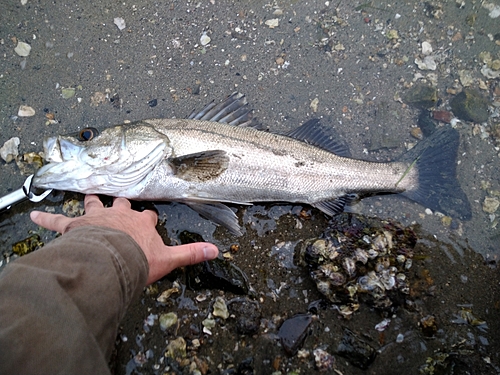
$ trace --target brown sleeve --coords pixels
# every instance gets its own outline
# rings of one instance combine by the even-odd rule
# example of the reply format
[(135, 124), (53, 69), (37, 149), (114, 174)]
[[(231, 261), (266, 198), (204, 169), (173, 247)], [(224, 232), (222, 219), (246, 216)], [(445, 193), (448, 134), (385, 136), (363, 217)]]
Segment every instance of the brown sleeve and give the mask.
[(76, 228), (51, 242), (43, 248), (10, 263), (0, 274), (0, 374), (109, 374), (108, 363), (116, 337), (119, 324), (131, 302), (138, 297), (146, 283), (149, 270), (145, 255), (135, 241), (125, 233), (107, 228), (89, 226)]

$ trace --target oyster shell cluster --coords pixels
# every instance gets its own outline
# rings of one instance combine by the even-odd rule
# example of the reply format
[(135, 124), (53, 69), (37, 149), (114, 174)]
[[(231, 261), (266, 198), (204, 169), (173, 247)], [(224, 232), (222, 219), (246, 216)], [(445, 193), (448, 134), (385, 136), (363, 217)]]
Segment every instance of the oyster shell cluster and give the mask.
[(305, 241), (299, 253), (299, 262), (311, 268), (311, 277), (315, 282), (319, 291), (332, 303), (344, 317), (348, 317), (359, 308), (360, 302), (364, 302), (377, 309), (384, 311), (391, 311), (409, 294), (410, 290), (407, 280), (407, 273), (412, 264), (413, 251), (417, 238), (413, 230), (398, 223), (376, 218), (368, 218), (353, 214), (344, 213), (333, 218), (330, 224), (321, 237)]

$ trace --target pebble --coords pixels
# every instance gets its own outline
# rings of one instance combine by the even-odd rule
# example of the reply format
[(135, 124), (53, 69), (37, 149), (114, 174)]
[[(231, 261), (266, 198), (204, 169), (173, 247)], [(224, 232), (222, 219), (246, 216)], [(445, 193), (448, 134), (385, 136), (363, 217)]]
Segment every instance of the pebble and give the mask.
[(176, 313), (172, 312), (168, 312), (170, 313), (161, 314), (159, 317), (159, 323), (162, 330), (166, 330), (176, 324), (177, 324), (178, 320)]
[(312, 321), (312, 316), (309, 314), (300, 314), (295, 316), (284, 321), (279, 330), (278, 335), (280, 339), (282, 345), (286, 353), (291, 356), (295, 355), (300, 347), (302, 346), (307, 335), (308, 329)]
[(229, 314), (227, 306), (225, 300), (221, 297), (216, 297), (213, 307), (213, 315), (216, 316), (223, 318), (224, 320), (228, 318)]
[(75, 88), (63, 88), (61, 91), (61, 95), (63, 99), (68, 99), (74, 96), (76, 91)]
[(183, 337), (179, 337), (174, 340), (170, 342), (167, 346), (165, 354), (165, 357), (169, 357), (174, 359), (181, 358), (185, 358), (186, 356), (186, 342)]
[(423, 135), (422, 130), (418, 127), (413, 127), (415, 128), (411, 128), (410, 133), (414, 138), (421, 140), (423, 139)]
[(275, 18), (276, 19), (270, 19), (266, 21), (265, 22), (265, 23), (268, 27), (272, 29), (279, 26), (279, 19)]
[(35, 111), (32, 107), (24, 105), (19, 106), (18, 115), (20, 117), (30, 117), (35, 115)]
[(432, 47), (430, 43), (426, 41), (424, 41), (421, 46), (422, 50), (422, 54), (428, 56), (426, 55), (430, 55), (433, 51)]
[(20, 139), (17, 137), (13, 137), (5, 142), (3, 146), (0, 149), (0, 157), (7, 163), (11, 162), (13, 160), (17, 157), (19, 153), (18, 151), (18, 147), (20, 143)]
[(318, 98), (315, 98), (311, 101), (310, 106), (311, 108), (314, 113), (316, 113), (318, 109), (319, 100)]
[(495, 213), (497, 210), (500, 204), (500, 201), (496, 198), (486, 197), (483, 202), (482, 207), (483, 211), (487, 213)]
[(437, 110), (432, 112), (432, 117), (436, 120), (446, 123), (450, 123), (453, 117), (452, 113), (448, 111), (441, 110)]
[(114, 24), (117, 26), (119, 30), (122, 30), (126, 28), (126, 24), (124, 19), (120, 17), (116, 17), (115, 19), (114, 17)]
[(420, 70), (431, 70), (433, 71), (437, 69), (437, 64), (434, 59), (435, 59), (435, 56), (425, 56), (423, 60), (422, 59), (418, 57), (415, 59), (415, 63)]
[(323, 372), (330, 371), (333, 367), (335, 361), (333, 356), (331, 354), (320, 348), (318, 348), (313, 351), (313, 353), (316, 367), (318, 371)]
[(202, 46), (206, 46), (207, 45), (211, 42), (211, 38), (205, 33), (207, 32), (203, 32), (202, 36), (200, 38), (200, 42)]
[(389, 325), (391, 321), (391, 319), (388, 319), (386, 318), (379, 323), (375, 325), (375, 329), (380, 332), (384, 331)]
[(488, 109), (489, 100), (476, 90), (466, 88), (450, 101), (450, 106), (453, 112), (459, 119), (478, 123), (482, 123), (488, 120), (489, 116)]
[(14, 50), (19, 56), (25, 57), (29, 55), (30, 53), (31, 47), (28, 43), (22, 42), (18, 42), (18, 43)]

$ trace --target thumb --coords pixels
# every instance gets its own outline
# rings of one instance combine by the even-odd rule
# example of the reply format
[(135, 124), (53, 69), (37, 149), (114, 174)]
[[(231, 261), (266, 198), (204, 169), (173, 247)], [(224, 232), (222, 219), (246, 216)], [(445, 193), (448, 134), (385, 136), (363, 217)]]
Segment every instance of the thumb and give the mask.
[(210, 243), (200, 242), (187, 244), (171, 247), (169, 247), (168, 251), (171, 264), (175, 266), (175, 268), (189, 265), (193, 265), (204, 261), (209, 260), (216, 258), (218, 254), (218, 250), (216, 246)]
[(31, 220), (36, 224), (50, 230), (59, 232), (60, 233), (64, 233), (67, 226), (71, 223), (72, 219), (60, 214), (52, 214), (44, 212), (36, 211), (31, 211), (30, 216)]
[(148, 285), (166, 275), (175, 269), (179, 267), (191, 265), (216, 258), (218, 254), (218, 250), (216, 246), (212, 244), (203, 242), (199, 242), (176, 246), (166, 246), (161, 250), (156, 252), (154, 259), (148, 259), (149, 265), (149, 275), (147, 283)]

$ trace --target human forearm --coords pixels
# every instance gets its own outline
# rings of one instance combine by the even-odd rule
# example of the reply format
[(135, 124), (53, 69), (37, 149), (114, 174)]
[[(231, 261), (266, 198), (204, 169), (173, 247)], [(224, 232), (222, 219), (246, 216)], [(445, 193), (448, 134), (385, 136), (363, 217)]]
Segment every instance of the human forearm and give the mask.
[(107, 364), (116, 336), (119, 323), (132, 300), (137, 297), (146, 283), (149, 269), (146, 257), (134, 240), (123, 232), (102, 227), (87, 226), (74, 229), (43, 248), (8, 265), (0, 275), (0, 373), (98, 373), (109, 372)]

